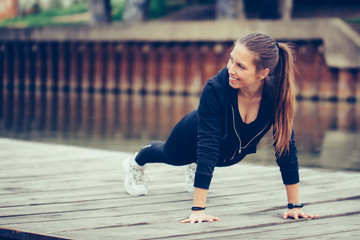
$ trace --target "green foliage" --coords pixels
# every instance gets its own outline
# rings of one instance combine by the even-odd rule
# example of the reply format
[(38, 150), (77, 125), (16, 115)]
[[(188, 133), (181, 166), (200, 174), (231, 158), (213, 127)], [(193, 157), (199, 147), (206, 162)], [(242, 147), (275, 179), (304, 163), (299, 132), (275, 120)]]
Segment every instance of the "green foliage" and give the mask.
[(195, 0), (191, 1), (183, 0), (151, 0), (151, 2), (149, 12), (149, 18), (152, 19), (163, 17), (188, 6), (196, 4), (214, 4), (216, 0)]
[(121, 21), (125, 6), (125, 0), (113, 0), (111, 1), (112, 13), (112, 17), (113, 21)]
[[(33, 27), (42, 26), (65, 25), (70, 25), (87, 24), (87, 22), (83, 20), (68, 20), (70, 21), (62, 20), (60, 22), (59, 18), (88, 12), (88, 5), (87, 1), (81, 1), (67, 8), (57, 7), (47, 10), (21, 17), (0, 21), (0, 27)], [(151, 0), (149, 8), (149, 19), (155, 19), (163, 17), (183, 8), (193, 4), (205, 4), (214, 3), (214, 0), (198, 0), (194, 1), (180, 0)], [(125, 6), (126, 0), (111, 0), (112, 14), (113, 21), (121, 21)]]
[(19, 17), (11, 19), (6, 19), (0, 22), (0, 26), (5, 27), (22, 27), (43, 26), (62, 25), (66, 25), (83, 24), (85, 21), (75, 21), (69, 22), (57, 21), (55, 17), (68, 16), (76, 14), (88, 12), (88, 7), (87, 3), (79, 3), (67, 8), (58, 7), (54, 8), (34, 14), (31, 14), (23, 17)]

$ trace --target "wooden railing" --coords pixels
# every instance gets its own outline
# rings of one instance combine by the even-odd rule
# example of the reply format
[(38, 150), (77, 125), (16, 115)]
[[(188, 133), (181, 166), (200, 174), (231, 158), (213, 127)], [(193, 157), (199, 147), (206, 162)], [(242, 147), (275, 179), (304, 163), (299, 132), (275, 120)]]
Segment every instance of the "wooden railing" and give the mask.
[[(0, 43), (0, 69), (1, 89), (5, 91), (13, 89), (21, 90), (62, 91), (136, 92), (166, 94), (199, 94), (205, 81), (226, 65), (229, 50), (232, 46), (232, 42), (91, 42), (4, 42)], [(350, 70), (331, 69), (327, 67), (322, 53), (323, 45), (318, 41), (311, 42), (296, 42), (299, 54), (297, 64), (299, 70), (296, 83), (299, 97), (336, 100), (336, 99), (353, 101), (360, 98), (360, 75), (358, 69)]]

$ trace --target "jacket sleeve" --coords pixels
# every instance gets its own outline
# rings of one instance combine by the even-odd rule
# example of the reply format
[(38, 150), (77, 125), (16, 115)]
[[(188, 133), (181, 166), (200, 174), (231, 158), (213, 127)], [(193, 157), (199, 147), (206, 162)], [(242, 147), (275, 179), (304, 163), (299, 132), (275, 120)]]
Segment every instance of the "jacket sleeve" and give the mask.
[(208, 189), (211, 181), (214, 169), (218, 161), (220, 149), (221, 140), (222, 118), (224, 111), (218, 98), (218, 93), (214, 86), (208, 81), (203, 90), (200, 99), (198, 111), (199, 116), (198, 127), (197, 163), (197, 169), (195, 175), (195, 179), (194, 186), (199, 188)]
[(297, 152), (294, 135), (294, 131), (293, 129), (291, 136), (289, 147), (289, 154), (282, 156), (277, 155), (279, 154), (275, 154), (277, 159), (276, 161), (278, 165), (280, 168), (282, 179), (284, 184), (288, 185), (291, 184), (295, 184), (299, 182), (299, 172)]

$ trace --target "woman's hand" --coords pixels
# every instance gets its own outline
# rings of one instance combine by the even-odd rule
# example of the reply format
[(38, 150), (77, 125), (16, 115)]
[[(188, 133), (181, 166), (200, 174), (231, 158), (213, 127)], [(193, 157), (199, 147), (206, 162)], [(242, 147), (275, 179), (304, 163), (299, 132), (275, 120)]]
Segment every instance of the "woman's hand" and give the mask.
[(198, 223), (207, 222), (219, 221), (221, 220), (220, 218), (209, 215), (206, 214), (205, 211), (193, 211), (191, 215), (186, 219), (179, 222), (182, 223), (190, 223), (192, 224), (198, 222)]
[(288, 217), (293, 218), (296, 220), (300, 219), (298, 218), (303, 218), (305, 219), (319, 217), (318, 215), (312, 215), (305, 213), (300, 209), (302, 208), (292, 208), (294, 209), (289, 209), (283, 213), (283, 219), (287, 219)]

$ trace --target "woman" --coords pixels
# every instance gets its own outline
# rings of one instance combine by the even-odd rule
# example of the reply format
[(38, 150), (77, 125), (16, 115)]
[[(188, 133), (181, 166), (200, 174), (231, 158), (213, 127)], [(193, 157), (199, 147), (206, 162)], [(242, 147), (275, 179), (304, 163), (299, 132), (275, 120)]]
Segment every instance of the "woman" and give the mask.
[[(198, 109), (188, 114), (176, 125), (165, 143), (160, 141), (152, 142), (144, 146), (139, 153), (124, 161), (125, 179), (125, 187), (128, 193), (134, 195), (147, 194), (147, 189), (142, 177), (145, 163), (160, 162), (175, 165), (197, 164), (194, 180), (195, 191), (191, 216), (180, 222), (213, 222), (221, 219), (205, 213), (207, 194), (215, 166), (227, 166), (235, 164), (242, 160), (247, 154), (255, 153), (257, 144), (272, 126), (273, 130), (275, 154), (287, 192), (288, 204), (288, 210), (283, 214), (283, 218), (291, 217), (295, 219), (314, 217), (301, 211), (303, 205), (299, 201), (299, 179), (297, 153), (294, 138), (293, 128), (295, 95), (294, 90), (294, 66), (292, 53), (288, 45), (284, 43), (278, 43), (265, 34), (252, 33), (236, 41), (230, 55), (227, 67), (218, 72), (216, 76), (208, 80), (202, 92)], [(191, 168), (187, 167), (187, 183), (192, 179)], [(193, 190), (188, 187), (189, 191)]]

